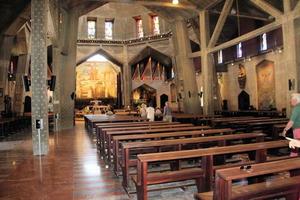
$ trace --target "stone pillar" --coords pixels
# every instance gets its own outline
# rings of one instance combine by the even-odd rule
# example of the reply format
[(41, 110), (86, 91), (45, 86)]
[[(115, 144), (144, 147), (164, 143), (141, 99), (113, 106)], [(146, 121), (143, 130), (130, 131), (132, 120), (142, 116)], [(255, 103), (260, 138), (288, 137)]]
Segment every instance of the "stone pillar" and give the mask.
[(209, 26), (208, 15), (207, 11), (201, 11), (199, 14), (200, 30), (200, 34), (201, 56), (201, 66), (203, 78), (204, 79), (203, 84), (203, 95), (204, 101), (203, 114), (208, 115), (213, 114), (214, 110), (213, 88), (214, 83), (213, 80), (213, 71), (214, 66), (213, 64), (211, 55), (209, 55), (208, 50), (209, 36), (210, 38), (209, 29), (210, 31)]
[(62, 29), (61, 18), (60, 4), (58, 0), (56, 0), (51, 2), (50, 6), (50, 10), (55, 33), (53, 38), (52, 39), (53, 48), (52, 51), (53, 58), (52, 69), (53, 75), (57, 76), (56, 77), (55, 88), (53, 94), (53, 110), (54, 114), (58, 116), (57, 123), (55, 123), (55, 130), (60, 130), (61, 126), (60, 125), (60, 115), (61, 117), (60, 103), (61, 77), (60, 75), (62, 67), (63, 67), (62, 62), (62, 57), (61, 53), (63, 44)]
[(128, 61), (128, 49), (126, 45), (124, 45), (123, 48), (123, 68), (122, 72), (123, 78), (123, 88), (124, 102), (123, 102), (125, 107), (129, 105), (131, 105), (131, 95), (132, 85), (131, 70), (131, 66), (129, 66)]
[(16, 82), (14, 100), (14, 112), (20, 115), (23, 113), (24, 104), (24, 92), (23, 79), (23, 75), (26, 74), (26, 69), (29, 69), (26, 67), (29, 63), (30, 56), (27, 54), (23, 55), (19, 55), (18, 62), (18, 64), (16, 76)]
[[(33, 150), (34, 155), (44, 155), (48, 153), (48, 139), (49, 135), (48, 124), (48, 108), (47, 85), (46, 83), (47, 79), (47, 48), (46, 44), (47, 28), (47, 18), (48, 0), (32, 0), (31, 3), (32, 35), (31, 46), (32, 50), (31, 61), (31, 79), (32, 101), (32, 128)], [(43, 128), (39, 130), (36, 129), (36, 120), (43, 120), (42, 126)]]
[[(285, 60), (284, 64), (286, 65), (281, 67), (285, 67), (287, 75), (286, 77), (287, 97), (287, 106), (286, 104), (287, 112), (288, 116), (289, 116), (291, 112), (291, 108), (290, 101), (289, 101), (291, 93), (299, 92), (300, 86), (299, 66), (300, 65), (296, 66), (298, 61), (298, 65), (300, 60), (299, 56), (297, 58), (297, 40), (299, 41), (300, 40), (296, 37), (300, 28), (299, 23), (295, 23), (298, 21), (291, 17), (290, 16), (291, 12), (290, 10), (290, 6), (286, 3), (284, 3), (284, 6), (285, 14), (282, 26), (283, 36), (283, 51)], [(289, 82), (290, 80), (292, 84), (292, 88), (289, 88)], [(298, 50), (298, 55), (299, 55), (299, 51)]]
[(0, 85), (0, 89), (2, 89), (3, 94), (1, 98), (0, 96), (0, 111), (3, 111), (4, 109), (4, 97), (6, 93), (7, 79), (8, 75), (7, 77), (8, 68), (10, 63), (11, 50), (13, 45), (13, 36), (5, 36), (2, 38), (0, 38), (1, 39), (0, 44)]
[(186, 22), (182, 19), (176, 19), (175, 24), (173, 27), (173, 40), (175, 48), (175, 54), (177, 74), (178, 74), (180, 81), (176, 84), (179, 88), (183, 101), (183, 111), (186, 113), (192, 113), (197, 114), (201, 113), (201, 108), (199, 99), (194, 66), (192, 59), (188, 58), (188, 54), (191, 53), (190, 41), (189, 40)]
[(61, 128), (64, 129), (72, 128), (74, 125), (74, 111), (75, 89), (75, 78), (76, 72), (75, 74), (76, 62), (77, 43), (78, 27), (78, 10), (73, 9), (64, 14), (62, 21), (64, 32), (63, 30), (62, 41), (64, 42), (61, 54), (62, 54), (61, 59), (60, 84), (61, 85), (60, 92), (60, 109), (61, 113), (60, 120)]

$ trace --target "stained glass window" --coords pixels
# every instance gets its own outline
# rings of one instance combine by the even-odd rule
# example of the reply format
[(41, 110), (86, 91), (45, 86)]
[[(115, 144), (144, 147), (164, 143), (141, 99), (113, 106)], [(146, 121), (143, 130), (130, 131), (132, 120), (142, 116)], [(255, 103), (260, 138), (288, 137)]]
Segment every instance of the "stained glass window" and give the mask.
[(88, 38), (91, 39), (97, 38), (96, 37), (96, 20), (88, 20)]
[(138, 18), (139, 19), (136, 19), (137, 35), (137, 37), (140, 38), (144, 36), (143, 30), (142, 19)]
[(152, 18), (153, 30), (153, 34), (156, 35), (160, 34), (159, 21), (159, 20), (158, 16), (153, 16)]
[(113, 20), (106, 20), (105, 23), (105, 39), (108, 40), (112, 40), (113, 38)]
[(241, 58), (242, 56), (242, 43), (239, 43), (237, 46), (237, 58)]
[(260, 50), (262, 51), (267, 50), (267, 34), (265, 33), (261, 35), (260, 46)]
[(218, 53), (218, 64), (224, 63), (223, 62), (223, 56), (222, 51), (221, 49)]

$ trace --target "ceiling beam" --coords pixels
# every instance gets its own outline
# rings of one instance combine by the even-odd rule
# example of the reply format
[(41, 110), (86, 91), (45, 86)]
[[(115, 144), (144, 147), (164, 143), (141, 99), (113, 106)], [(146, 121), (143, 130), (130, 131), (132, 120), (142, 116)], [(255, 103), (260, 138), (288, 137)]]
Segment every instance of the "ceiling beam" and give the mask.
[(223, 0), (216, 0), (214, 1), (213, 1), (207, 5), (204, 9), (206, 10), (212, 8), (213, 7), (222, 1)]
[[(113, 2), (122, 3), (135, 4), (145, 6), (150, 6), (165, 7), (181, 9), (191, 10), (198, 11), (197, 7), (193, 5), (183, 4), (184, 3), (174, 4), (170, 2), (166, 2), (152, 1), (146, 1), (134, 0), (136, 1), (130, 0), (125, 0), (127, 1), (121, 0), (107, 0), (107, 2)], [(92, 1), (102, 1), (100, 0), (89, 0)]]
[(219, 17), (213, 33), (208, 45), (209, 48), (214, 47), (216, 44), (218, 40), (225, 23), (225, 22), (230, 11), (232, 6), (233, 0), (226, 0), (225, 4), (224, 5), (221, 13)]
[(296, 5), (293, 11), (295, 12), (300, 10), (300, 0), (299, 0)]
[(271, 15), (276, 18), (281, 17), (283, 13), (281, 11), (274, 7), (270, 4), (262, 0), (250, 0), (255, 6), (261, 9), (267, 13)]
[(229, 41), (221, 44), (213, 48), (209, 48), (211, 49), (207, 50), (211, 53), (224, 49), (230, 47), (239, 43), (253, 38), (258, 36), (262, 34), (273, 30), (281, 26), (282, 25), (282, 21), (281, 20), (277, 20), (269, 24), (255, 30), (243, 35)]
[[(270, 19), (268, 18), (261, 17), (248, 15), (242, 14), (230, 14), (229, 12), (228, 16), (233, 17), (245, 18), (250, 19), (265, 21), (270, 21)], [(208, 12), (211, 12), (209, 13), (217, 14), (221, 14), (221, 12), (212, 10)]]

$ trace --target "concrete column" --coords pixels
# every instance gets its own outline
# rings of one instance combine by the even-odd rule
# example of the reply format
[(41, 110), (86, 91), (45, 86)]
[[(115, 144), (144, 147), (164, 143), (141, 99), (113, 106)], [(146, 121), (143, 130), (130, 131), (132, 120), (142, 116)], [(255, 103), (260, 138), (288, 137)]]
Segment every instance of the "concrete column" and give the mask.
[(74, 125), (74, 102), (75, 98), (70, 98), (75, 95), (75, 75), (76, 59), (77, 45), (78, 25), (78, 21), (79, 11), (74, 9), (65, 13), (63, 19), (63, 28), (64, 30), (62, 35), (64, 44), (61, 52), (62, 56), (61, 62), (60, 81), (61, 88), (60, 89), (60, 106), (61, 114), (60, 118), (61, 128), (64, 129), (72, 128)]
[[(49, 135), (48, 124), (48, 108), (47, 85), (46, 83), (47, 79), (47, 48), (46, 44), (47, 28), (47, 18), (48, 0), (31, 0), (32, 37), (31, 46), (32, 50), (31, 63), (31, 79), (32, 101), (32, 128), (33, 150), (34, 155), (44, 155), (48, 153), (48, 139)], [(36, 129), (36, 120), (43, 120), (42, 126), (43, 128), (39, 130)]]
[(3, 94), (1, 98), (0, 96), (0, 111), (3, 111), (4, 109), (4, 97), (6, 93), (7, 79), (7, 74), (10, 61), (11, 51), (13, 44), (13, 36), (5, 36), (2, 38), (0, 38), (1, 39), (0, 44), (0, 85), (0, 89), (2, 89)]
[[(286, 104), (287, 112), (288, 116), (289, 116), (291, 112), (291, 108), (290, 101), (289, 101), (291, 93), (299, 92), (300, 86), (300, 79), (299, 72), (300, 74), (299, 65), (300, 61), (299, 54), (299, 50), (296, 48), (299, 48), (299, 38), (297, 38), (297, 34), (299, 37), (300, 25), (299, 20), (295, 20), (294, 18), (290, 17), (291, 13), (289, 5), (286, 2), (284, 5), (285, 14), (284, 19), (285, 19), (282, 25), (283, 37), (283, 51), (285, 60), (284, 64), (286, 69), (287, 74), (286, 78), (287, 96), (287, 106)], [(289, 88), (289, 82), (290, 80), (292, 84), (292, 88)], [(298, 57), (297, 55), (298, 52)]]
[(131, 70), (131, 66), (129, 66), (128, 61), (128, 49), (126, 45), (124, 45), (123, 48), (123, 74), (122, 72), (123, 78), (123, 88), (124, 102), (123, 102), (125, 107), (129, 105), (131, 105), (131, 93), (132, 87)]
[(211, 55), (208, 54), (208, 50), (207, 48), (209, 41), (210, 34), (209, 33), (209, 26), (208, 15), (207, 11), (201, 11), (199, 14), (200, 30), (200, 34), (201, 56), (201, 66), (203, 77), (204, 82), (203, 87), (203, 97), (204, 99), (203, 114), (208, 115), (213, 114), (214, 110), (213, 111), (214, 106), (213, 91), (213, 86), (214, 84), (213, 79), (214, 69), (213, 71), (214, 66), (213, 64)]
[(188, 54), (191, 53), (191, 49), (190, 44), (187, 28), (186, 22), (182, 19), (176, 19), (175, 23), (173, 27), (173, 40), (175, 48), (175, 53), (176, 65), (177, 73), (179, 76), (180, 81), (178, 85), (183, 101), (183, 111), (186, 113), (193, 113), (197, 114), (201, 113), (200, 101), (199, 100), (196, 79), (194, 65), (192, 59), (188, 58)]
[(23, 55), (19, 55), (18, 62), (18, 66), (16, 76), (15, 94), (14, 97), (14, 112), (15, 112), (19, 115), (21, 115), (23, 112), (24, 104), (24, 89), (22, 76), (26, 73), (26, 66), (29, 64), (30, 56), (27, 54)]
[(54, 114), (58, 116), (57, 124), (56, 122), (55, 124), (55, 130), (60, 130), (61, 126), (60, 125), (60, 121), (59, 119), (61, 115), (60, 100), (61, 92), (61, 69), (63, 68), (61, 50), (62, 52), (63, 43), (62, 24), (60, 21), (63, 19), (60, 19), (61, 12), (60, 8), (60, 4), (58, 0), (51, 2), (50, 7), (51, 15), (54, 27), (55, 34), (52, 40), (53, 49), (52, 50), (53, 59), (52, 68), (53, 75), (57, 76), (56, 77), (56, 79), (55, 88), (53, 94), (53, 110)]

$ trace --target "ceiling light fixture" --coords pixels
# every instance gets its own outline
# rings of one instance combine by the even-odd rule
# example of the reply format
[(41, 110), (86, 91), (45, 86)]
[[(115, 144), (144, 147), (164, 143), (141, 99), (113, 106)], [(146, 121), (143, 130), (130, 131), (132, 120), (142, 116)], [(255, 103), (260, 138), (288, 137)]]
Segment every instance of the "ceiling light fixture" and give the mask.
[(172, 0), (172, 4), (173, 4), (177, 5), (179, 2), (179, 0)]

